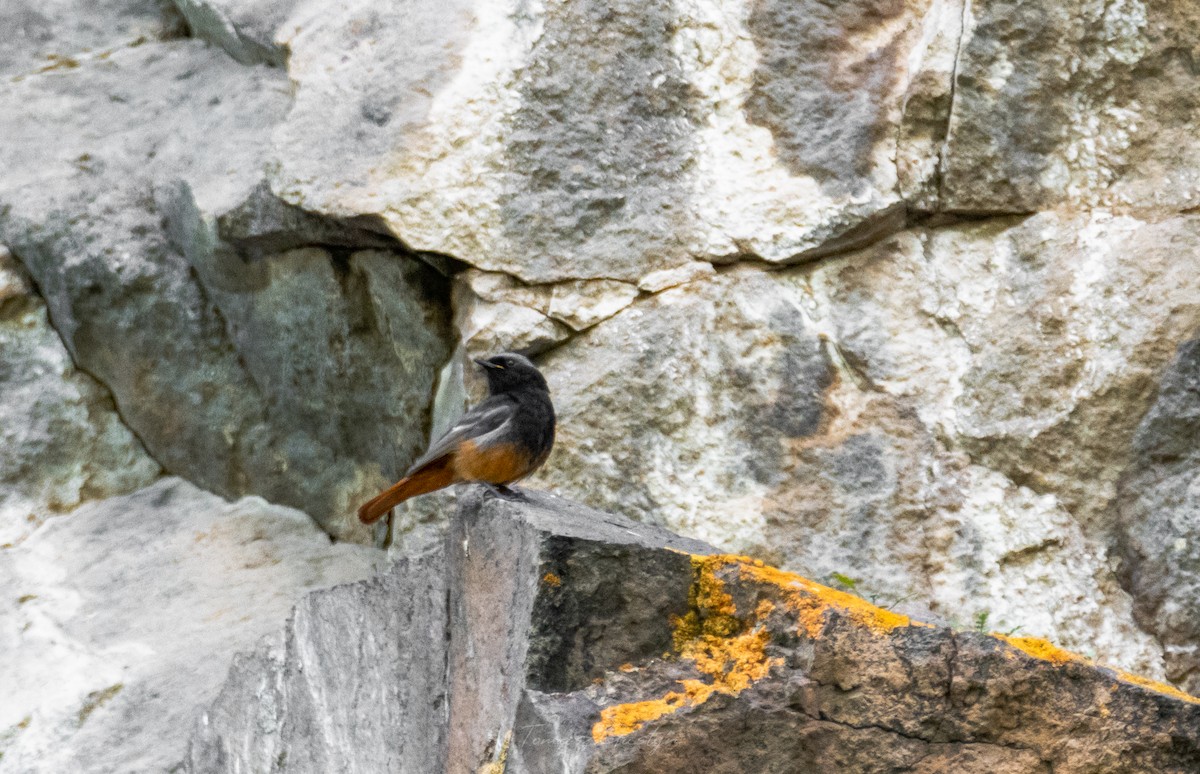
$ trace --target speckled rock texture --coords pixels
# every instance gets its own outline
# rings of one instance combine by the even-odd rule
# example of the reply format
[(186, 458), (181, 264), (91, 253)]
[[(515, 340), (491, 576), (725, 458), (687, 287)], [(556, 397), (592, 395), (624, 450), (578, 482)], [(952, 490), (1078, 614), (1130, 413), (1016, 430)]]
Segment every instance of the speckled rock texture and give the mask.
[(306, 591), (372, 576), (383, 558), (379, 550), (345, 543), (334, 545), (306, 514), (250, 497), (230, 503), (170, 476), (132, 494), (92, 503), (51, 519), (20, 544), (0, 552), (0, 685), (0, 771), (11, 774), (77, 772), (150, 774), (178, 769), (196, 716), (218, 693), (234, 655), (274, 630)]
[[(659, 292), (543, 358), (561, 419), (558, 449), (536, 483), (825, 579), (842, 578), (860, 593), (953, 625), (968, 626), (982, 614), (999, 630), (1017, 628), (1161, 678), (1162, 648), (1134, 622), (1131, 601), (1112, 572), (1101, 526), (1075, 520), (1060, 500), (1014, 484), (1000, 461), (1071, 488), (1061, 498), (1082, 489), (1080, 461), (1026, 439), (1038, 430), (1039, 416), (1011, 393), (1012, 378), (995, 374), (1013, 368), (1044, 398), (1065, 366), (1044, 374), (1023, 372), (1006, 357), (1020, 356), (1022, 315), (1009, 314), (1000, 280), (989, 280), (975, 310), (958, 307), (954, 294), (970, 288), (957, 262), (990, 260), (970, 229), (958, 234), (947, 229), (932, 235), (905, 235), (866, 255), (831, 261), (817, 269), (771, 274), (742, 268)], [(1129, 360), (1146, 335), (1136, 323), (1127, 340), (1078, 357), (1100, 363), (1121, 362), (1113, 374), (1076, 365), (1077, 382), (1060, 387), (1062, 399), (1088, 404), (1089, 387), (1103, 395), (1090, 406), (1116, 415), (1130, 398), (1111, 391), (1132, 374)], [(1158, 300), (1167, 315), (1174, 293), (1185, 294), (1187, 281), (1167, 263)], [(1121, 449), (1120, 425), (1110, 420), (1105, 436), (1094, 439), (1098, 458)], [(994, 325), (1009, 330), (1000, 343), (975, 331)], [(1027, 310), (1046, 289), (1040, 281), (1031, 287)], [(1085, 494), (1104, 504), (1099, 481)], [(947, 331), (937, 317), (962, 321)]]
[(651, 527), (538, 493), (517, 504), (473, 490), (464, 496), (444, 545), (428, 555), (399, 563), (378, 579), (313, 594), (297, 607), (285, 630), (237, 661), (219, 697), (199, 720), (186, 767), (191, 774), (250, 771), (595, 773), (705, 771), (992, 774), (1193, 772), (1200, 763), (1200, 700), (1160, 683), (1105, 667), (1034, 638), (992, 636), (931, 626), (745, 557), (716, 554), (712, 548)]
[(1134, 437), (1135, 461), (1120, 484), (1120, 537), (1118, 552), (1122, 559), (1126, 580), (1135, 595), (1138, 619), (1163, 642), (1169, 678), (1187, 686), (1200, 686), (1200, 622), (1194, 602), (1200, 590), (1200, 561), (1197, 544), (1200, 534), (1197, 503), (1200, 456), (1195, 447), (1200, 418), (1200, 341), (1192, 340), (1181, 346), (1162, 383), (1153, 405), (1137, 427)]
[(27, 276), (5, 247), (0, 246), (0, 391), (5, 397), (0, 403), (0, 544), (9, 549), (31, 535), (47, 518), (70, 511), (87, 501), (124, 494), (151, 483), (161, 472), (118, 416), (107, 392), (88, 375), (78, 370), (48, 320), (45, 305), (34, 291)]
[(82, 60), (127, 46), (182, 37), (186, 32), (185, 23), (176, 6), (169, 0), (7, 0), (0, 9), (0, 28), (6, 31), (5, 44), (0, 52), (0, 77), (19, 76), (41, 72), (78, 67)]

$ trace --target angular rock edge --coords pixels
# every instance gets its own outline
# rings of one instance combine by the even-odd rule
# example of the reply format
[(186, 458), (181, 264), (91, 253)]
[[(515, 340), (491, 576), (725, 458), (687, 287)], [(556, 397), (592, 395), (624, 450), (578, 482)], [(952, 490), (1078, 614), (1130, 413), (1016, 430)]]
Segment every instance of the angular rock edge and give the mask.
[(659, 772), (695, 770), (964, 773), (1189, 772), (1200, 771), (1200, 700), (1161, 684), (1105, 668), (1040, 640), (960, 632), (923, 624), (751, 559), (718, 554), (708, 545), (533, 491), (526, 503), (506, 502), (472, 490), (461, 501), (442, 549), (398, 563), (381, 577), (312, 594), (297, 607), (283, 632), (237, 660), (220, 695), (199, 720), (183, 767), (189, 772)]

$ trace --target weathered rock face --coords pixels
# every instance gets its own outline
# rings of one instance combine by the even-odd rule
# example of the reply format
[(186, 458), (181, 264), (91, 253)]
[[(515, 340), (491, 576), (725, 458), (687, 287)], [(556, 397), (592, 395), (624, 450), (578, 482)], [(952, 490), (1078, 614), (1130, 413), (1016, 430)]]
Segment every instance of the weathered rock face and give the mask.
[[(687, 2), (662, 7), (628, 2), (354, 2), (193, 0), (34, 4), (19, 0), (0, 9), (0, 28), (15, 30), (0, 58), (0, 237), (31, 281), (2, 280), (0, 351), (0, 545), (22, 541), (50, 516), (145, 485), (162, 470), (229, 498), (249, 493), (302, 508), (338, 539), (373, 540), (352, 518), (354, 505), (396, 477), (474, 390), (469, 357), (514, 347), (536, 355), (548, 374), (562, 419), (557, 452), (533, 483), (831, 583), (929, 620), (1044, 636), (1118, 666), (1195, 689), (1200, 627), (1191, 611), (1200, 569), (1193, 559), (1191, 344), (1200, 334), (1196, 88), (1197, 11), (1185, 3), (955, 0)], [(319, 714), (287, 664), (302, 663), (314, 607), (248, 669), (273, 670), (272, 697), (298, 720), (238, 751), (259, 767), (267, 751), (330, 762), (305, 746)], [(441, 541), (449, 495), (415, 501), (396, 515), (394, 553)], [(994, 765), (1008, 752), (957, 740), (912, 770)], [(519, 709), (566, 730), (571, 713), (529, 693)]]
[(216, 695), (235, 651), (248, 648), (275, 628), (304, 591), (370, 576), (381, 556), (377, 550), (346, 544), (335, 545), (305, 514), (250, 498), (229, 504), (174, 477), (135, 493), (85, 505), (69, 515), (52, 519), (18, 546), (0, 552), (0, 682), (5, 686), (0, 708), (0, 770), (7, 772), (162, 772), (183, 759), (188, 734), (199, 709)]
[(261, 182), (271, 129), (287, 107), (284, 74), (261, 67), (244, 70), (215, 50), (191, 41), (123, 49), (89, 68), (44, 74), (4, 84), (0, 101), (25, 105), (26, 113), (5, 112), (3, 134), (17, 139), (0, 150), (6, 174), (0, 185), (0, 232), (37, 281), (54, 323), (76, 362), (110, 388), (124, 418), (162, 466), (226, 496), (252, 492), (308, 510), (336, 535), (366, 537), (349, 517), (352, 504), (395, 474), (424, 446), (435, 375), (448, 355), (446, 288), (437, 273), (381, 236), (302, 213), (276, 200)]
[(1200, 118), (1200, 103), (1194, 95), (1194, 52), (1200, 41), (1200, 11), (1190, 4), (1151, 2), (1097, 4), (1079, 0), (1048, 4), (989, 0), (970, 3), (958, 63), (943, 173), (942, 207), (949, 210), (1030, 212), (1067, 202), (1089, 206), (1178, 211), (1200, 203), (1200, 143), (1194, 130)]
[[(272, 179), (274, 190), (290, 202), (342, 216), (373, 215), (418, 249), (449, 253), (478, 267), (535, 282), (597, 278), (635, 281), (658, 269), (749, 254), (771, 261), (790, 261), (854, 243), (904, 221), (895, 156), (909, 74), (902, 63), (922, 59), (927, 2), (694, 4), (654, 10), (635, 4), (552, 3), (534, 8), (500, 3), (407, 3), (403, 13), (386, 13), (364, 0), (331, 14), (312, 3), (281, 28), (280, 39), (290, 49), (289, 69), (298, 85), (295, 107), (281, 132), (280, 170)], [(369, 29), (370, 46), (357, 45)]]
[(283, 632), (267, 637), (254, 653), (236, 657), (220, 695), (198, 722), (184, 768), (191, 771), (434, 772), (444, 758), (446, 735), (446, 617), (447, 573), (442, 555), (398, 561), (389, 571), (375, 578), (311, 594), (296, 607)]
[[(752, 270), (732, 271), (667, 290), (624, 311), (543, 359), (560, 414), (559, 448), (535, 481), (727, 547), (764, 557), (812, 577), (851, 579), (858, 592), (963, 626), (983, 615), (996, 628), (1036, 632), (1116, 663), (1161, 677), (1161, 649), (1133, 621), (1130, 602), (1108, 565), (1106, 544), (1090, 536), (1054, 498), (1023, 489), (963, 451), (976, 441), (970, 413), (952, 404), (938, 412), (941, 400), (1005, 408), (1011, 394), (981, 377), (976, 400), (962, 388), (962, 366), (985, 372), (1005, 362), (986, 344), (975, 360), (966, 341), (994, 342), (977, 328), (1011, 326), (1005, 304), (988, 299), (1009, 284), (1004, 277), (979, 290), (982, 301), (1000, 320), (938, 302), (939, 294), (966, 288), (961, 261), (987, 261), (986, 242), (945, 249), (938, 234), (895, 239), (888, 247), (811, 270), (772, 275)], [(953, 335), (938, 324), (937, 315), (961, 318), (961, 333)], [(1078, 468), (1068, 459), (1056, 480), (1077, 481)], [(1160, 294), (1165, 316), (1172, 308), (1166, 277)], [(1063, 391), (1063, 401), (1088, 395), (1078, 386)], [(899, 328), (912, 333), (908, 341), (891, 335)], [(1129, 350), (1145, 342), (1129, 334)], [(1059, 471), (1042, 464), (1047, 479)]]
[(825, 328), (872, 386), (910, 402), (925, 424), (952, 446), (964, 449), (972, 459), (1037, 492), (1051, 493), (1093, 534), (1108, 528), (1116, 481), (1131, 457), (1133, 430), (1153, 399), (1154, 387), (1177, 344), (1200, 326), (1200, 284), (1188, 261), (1178, 259), (1200, 248), (1200, 222), (1193, 214), (1154, 222), (1107, 214), (1077, 215), (1048, 214), (905, 233), (873, 250), (799, 275), (801, 290), (817, 306)]
[[(568, 339), (572, 334), (589, 328), (629, 306), (640, 294), (639, 286), (614, 280), (579, 280), (547, 285), (527, 285), (504, 274), (467, 270), (458, 276), (454, 290), (455, 326), (468, 353), (474, 356), (506, 350), (518, 350), (535, 355)], [(698, 264), (700, 273), (712, 273), (710, 264)]]
[(183, 20), (170, 0), (56, 0), (50, 3), (33, 0), (8, 0), (0, 10), (0, 28), (8, 31), (4, 48), (0, 53), (0, 76), (18, 75), (47, 70), (75, 68), (95, 55), (123, 46), (179, 37), (185, 32)]
[(273, 771), (474, 772), (659, 772), (701, 769), (848, 774), (902, 770), (967, 774), (1033, 774), (1037, 772), (1190, 772), (1200, 765), (1200, 700), (1123, 672), (1103, 668), (1040, 640), (991, 637), (928, 626), (750, 559), (714, 554), (710, 548), (657, 529), (535, 493), (528, 504), (506, 503), (474, 492), (465, 497), (443, 548), (425, 558), (399, 563), (384, 578), (315, 594), (298, 607), (284, 633), (237, 662), (218, 700), (198, 722), (186, 770), (193, 772)]
[(1200, 620), (1194, 603), (1200, 584), (1200, 510), (1197, 506), (1198, 455), (1196, 445), (1200, 407), (1200, 342), (1194, 339), (1182, 346), (1161, 384), (1158, 397), (1137, 428), (1133, 444), (1137, 457), (1122, 483), (1118, 511), (1121, 528), (1120, 553), (1140, 621), (1163, 642), (1169, 678), (1193, 691), (1200, 689)]
[(772, 278), (758, 271), (736, 271), (664, 291), (628, 309), (543, 359), (561, 420), (554, 460), (536, 480), (570, 491), (587, 489), (590, 502), (625, 509), (718, 544), (767, 545), (761, 502), (781, 481), (788, 447), (820, 433), (826, 417), (826, 393), (836, 377), (816, 332), (795, 302)]
[(24, 539), (52, 514), (70, 511), (85, 501), (123, 494), (146, 485), (159, 475), (159, 469), (119, 419), (107, 393), (89, 376), (77, 371), (57, 334), (48, 324), (45, 306), (31, 288), (27, 277), (4, 247), (0, 246), (0, 393), (5, 397), (0, 403), (0, 544), (8, 548)]
[[(548, 669), (565, 667), (567, 654), (582, 647), (605, 661), (655, 655), (671, 646), (670, 612), (686, 612), (686, 605), (657, 595), (662, 583), (687, 600), (689, 551), (708, 550), (704, 544), (540, 494), (526, 506), (509, 505), (469, 492), (444, 548), (418, 559), (398, 561), (388, 573), (376, 579), (315, 594), (298, 607), (282, 636), (264, 643), (255, 654), (239, 659), (218, 699), (198, 723), (188, 759), (189, 772), (264, 770), (274, 761), (278, 771), (434, 772), (445, 769), (447, 759), (464, 762), (452, 770), (476, 770), (467, 761), (483, 761), (511, 729), (526, 658), (540, 661)], [(554, 586), (565, 566), (579, 566), (584, 598), (572, 611), (547, 608), (540, 589)], [(543, 631), (535, 644), (526, 628), (530, 618), (564, 617), (571, 625)], [(565, 670), (559, 680), (578, 680), (580, 675)]]

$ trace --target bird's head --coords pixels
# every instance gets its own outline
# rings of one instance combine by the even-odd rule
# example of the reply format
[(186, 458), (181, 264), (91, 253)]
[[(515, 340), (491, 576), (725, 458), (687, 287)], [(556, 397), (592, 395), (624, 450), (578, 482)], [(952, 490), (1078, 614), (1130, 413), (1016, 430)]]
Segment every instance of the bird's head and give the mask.
[(519, 389), (535, 388), (548, 392), (547, 382), (541, 373), (528, 358), (516, 353), (501, 353), (485, 359), (477, 359), (473, 361), (482, 368), (487, 378), (490, 394), (499, 394)]

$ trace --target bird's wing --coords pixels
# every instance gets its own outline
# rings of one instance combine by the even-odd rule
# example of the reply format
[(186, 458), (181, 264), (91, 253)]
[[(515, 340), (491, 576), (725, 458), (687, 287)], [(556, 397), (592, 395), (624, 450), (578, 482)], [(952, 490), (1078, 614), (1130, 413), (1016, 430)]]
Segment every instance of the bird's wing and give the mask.
[(422, 467), (456, 449), (460, 443), (466, 440), (477, 440), (482, 436), (498, 431), (511, 420), (515, 413), (516, 404), (505, 396), (491, 396), (468, 411), (419, 458), (410, 467), (405, 475), (411, 475)]

